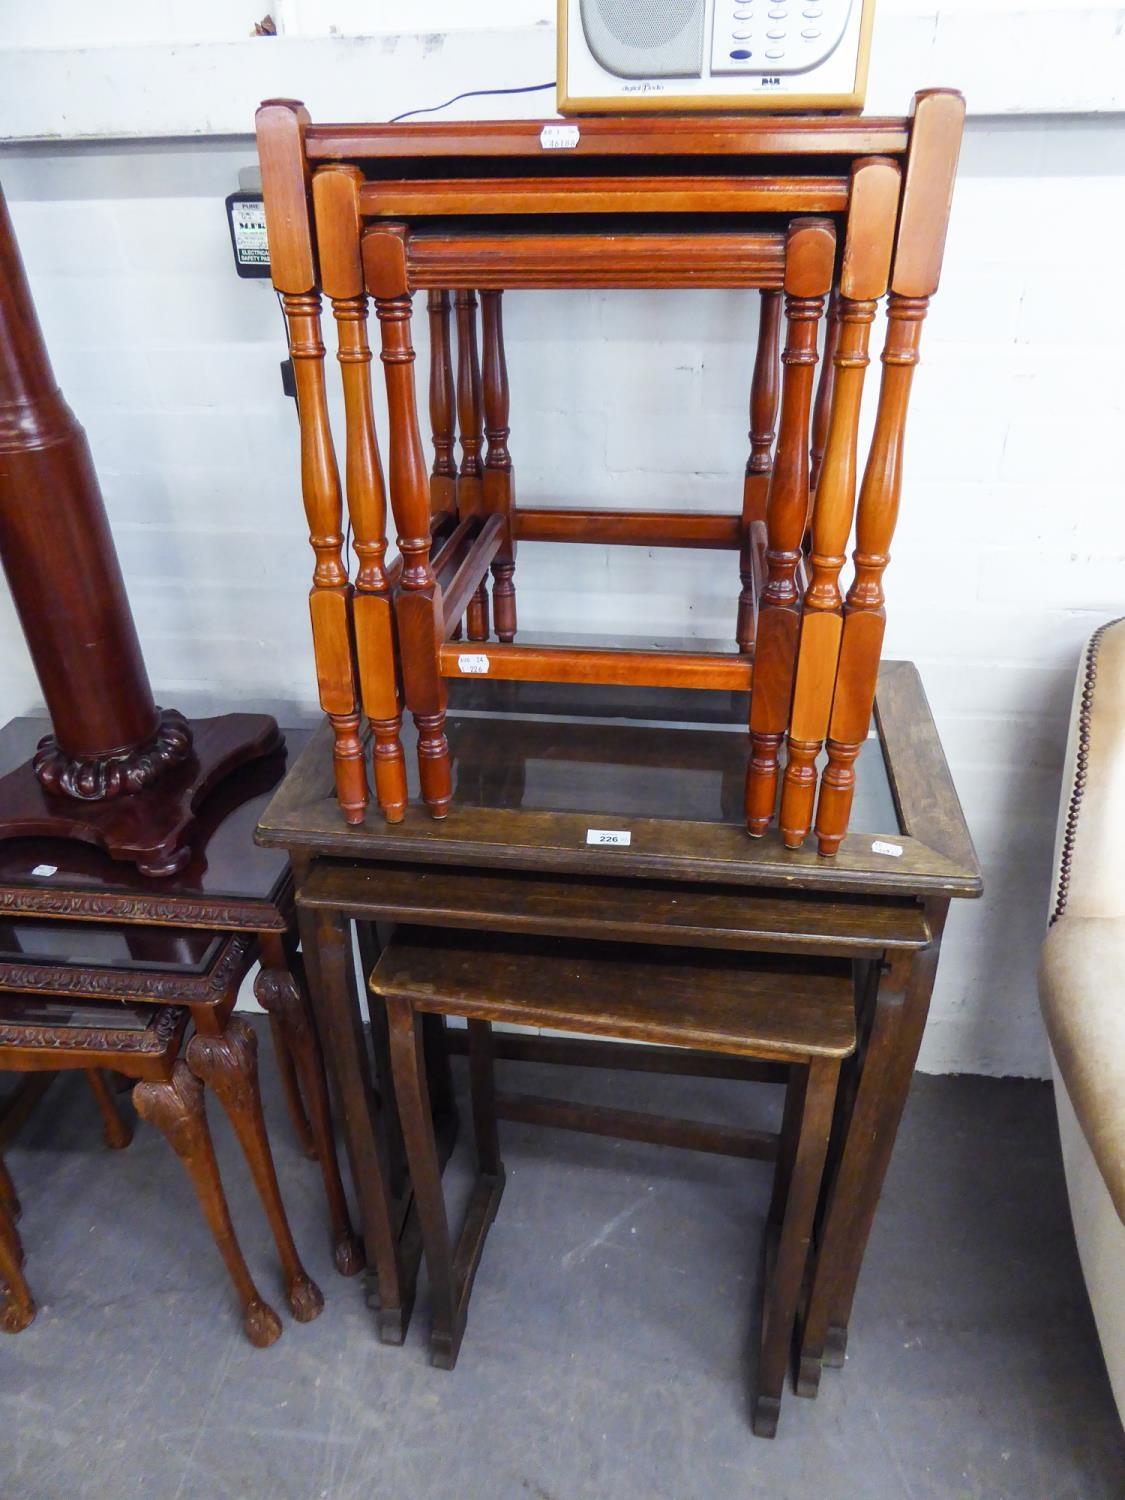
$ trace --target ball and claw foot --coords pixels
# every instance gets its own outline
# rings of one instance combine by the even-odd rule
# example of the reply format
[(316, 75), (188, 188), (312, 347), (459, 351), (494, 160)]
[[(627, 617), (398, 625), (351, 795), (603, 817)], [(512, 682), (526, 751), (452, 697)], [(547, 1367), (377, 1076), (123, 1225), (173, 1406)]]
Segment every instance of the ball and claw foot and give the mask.
[(278, 1314), (267, 1304), (259, 1299), (252, 1302), (246, 1307), (244, 1315), (244, 1329), (251, 1344), (258, 1348), (268, 1348), (281, 1337), (282, 1327)]
[(7, 1333), (16, 1334), (27, 1328), (34, 1321), (37, 1311), (37, 1305), (31, 1300), (21, 1303), (12, 1298), (5, 1298), (0, 1306), (0, 1330)]
[(334, 1249), (334, 1261), (338, 1274), (347, 1277), (354, 1276), (365, 1268), (365, 1257), (362, 1244), (358, 1237), (350, 1233), (342, 1236), (337, 1242)]
[(318, 1286), (307, 1275), (293, 1279), (288, 1288), (288, 1297), (293, 1316), (298, 1322), (307, 1323), (316, 1319), (323, 1309), (324, 1303), (323, 1295)]
[(755, 1401), (752, 1420), (752, 1431), (756, 1436), (771, 1439), (776, 1436), (780, 1407), (780, 1399), (763, 1396), (758, 1396)]

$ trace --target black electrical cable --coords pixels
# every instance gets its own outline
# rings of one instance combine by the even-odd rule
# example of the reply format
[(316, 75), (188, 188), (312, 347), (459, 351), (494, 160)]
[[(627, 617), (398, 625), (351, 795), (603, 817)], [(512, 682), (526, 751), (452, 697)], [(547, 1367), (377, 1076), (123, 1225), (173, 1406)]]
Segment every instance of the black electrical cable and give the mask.
[(536, 85), (496, 88), (469, 91), (459, 94), (439, 105), (405, 111), (387, 123), (397, 123), (415, 115), (435, 113), (465, 99), (476, 97), (517, 94), (521, 93), (542, 91), (556, 87), (556, 79)]

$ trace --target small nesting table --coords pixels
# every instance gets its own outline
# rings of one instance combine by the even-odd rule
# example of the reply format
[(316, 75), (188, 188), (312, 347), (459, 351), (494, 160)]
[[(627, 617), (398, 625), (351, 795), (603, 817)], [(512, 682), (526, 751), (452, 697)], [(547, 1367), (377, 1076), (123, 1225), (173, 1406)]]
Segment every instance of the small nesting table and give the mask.
[[(759, 1134), (756, 1154), (776, 1162), (763, 1278), (761, 1351), (752, 1422), (756, 1435), (774, 1437), (835, 1102), (840, 1064), (856, 1045), (850, 970), (844, 961), (803, 964), (781, 958), (701, 950), (468, 933), (404, 926), (385, 949), (370, 979), (370, 989), (387, 1007), (394, 1075), (429, 1270), (434, 1364), (452, 1370), (463, 1338), (470, 1294), (486, 1236), (504, 1189), (492, 1055), (492, 1023), (541, 1026), (779, 1064), (787, 1070), (782, 1135)], [(427, 1085), (421, 1022), (426, 1014), (467, 1016), (472, 1099), (479, 1173), (456, 1245), (451, 1244)]]
[[(284, 775), (289, 753), (285, 748), (229, 777), (200, 806), (191, 862), (176, 876), (158, 880), (81, 842), (37, 837), (0, 840), (0, 1007), (11, 1011), (10, 1037), (0, 1030), (7, 1055), (0, 1065), (31, 1072), (72, 1067), (113, 1067), (113, 1049), (141, 1050), (153, 1061), (157, 1039), (168, 1054), (162, 1077), (169, 1077), (186, 1026), (195, 1028), (185, 1051), (192, 1073), (215, 1092), (240, 1137), (281, 1251), (295, 1306), (309, 1304), (304, 1276), (290, 1235), (263, 1126), (252, 1035), (232, 1015), (241, 981), (260, 957), (254, 993), (268, 1013), (289, 1110), (305, 1155), (317, 1158), (324, 1184), (337, 1269), (348, 1276), (363, 1268), (362, 1247), (351, 1225), (336, 1156), (324, 1065), (296, 939), (292, 876), (284, 854), (254, 846), (253, 830), (265, 803)], [(0, 729), (0, 775), (25, 760), (47, 727), (42, 719), (24, 718)], [(94, 1009), (70, 1056), (74, 1015), (84, 1007)], [(94, 1013), (109, 1001), (122, 1025)], [(306, 745), (308, 734), (290, 732), (293, 749)], [(145, 1007), (164, 1020), (153, 1032)], [(36, 1003), (41, 1013), (38, 1026), (28, 1020)], [(100, 1038), (105, 1057), (89, 1049)]]
[[(351, 829), (341, 824), (335, 799), (331, 731), (326, 725), (301, 756), (263, 816), (257, 837), (290, 851), (297, 887), (298, 919), (329, 1064), (337, 1076), (383, 1337), (399, 1340), (411, 1306), (420, 1247), (409, 1183), (388, 1186), (399, 1130), (388, 1044), (373, 1010), (375, 1079), (371, 1075), (351, 954), (351, 922), (357, 923), (368, 973), (378, 958), (372, 924), (385, 922), (785, 954), (797, 960), (845, 959), (851, 966), (858, 1047), (844, 1068), (815, 1228), (808, 1289), (799, 1319), (800, 1393), (815, 1394), (823, 1364), (841, 1364), (863, 1256), (925, 1025), (949, 902), (981, 893), (980, 871), (917, 671), (909, 662), (887, 662), (880, 670), (873, 737), (861, 759), (853, 827), (834, 862), (806, 850), (786, 850), (776, 834), (750, 842), (742, 816), (744, 696), (651, 690), (480, 681), (452, 683), (448, 729), (454, 775), (451, 814), (437, 823), (412, 802), (402, 823), (389, 826), (375, 813)], [(589, 1040), (497, 1035), (496, 1057), (730, 1076), (732, 1060)], [(498, 1115), (565, 1125), (566, 1111), (516, 1093), (498, 1106)], [(572, 1125), (668, 1141), (667, 1125), (641, 1119), (574, 1121)], [(733, 1143), (697, 1136), (679, 1142), (724, 1151)]]

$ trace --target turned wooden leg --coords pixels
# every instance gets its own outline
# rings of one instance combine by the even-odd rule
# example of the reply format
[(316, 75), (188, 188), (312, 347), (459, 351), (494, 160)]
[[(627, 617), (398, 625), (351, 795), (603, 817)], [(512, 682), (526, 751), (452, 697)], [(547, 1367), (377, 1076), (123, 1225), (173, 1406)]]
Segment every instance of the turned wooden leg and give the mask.
[(217, 1096), (232, 1123), (252, 1173), (278, 1248), (290, 1304), (297, 1321), (308, 1322), (317, 1317), (323, 1308), (323, 1296), (302, 1265), (292, 1235), (280, 1193), (262, 1111), (256, 1057), (257, 1039), (251, 1027), (235, 1016), (221, 1035), (194, 1034), (185, 1053), (192, 1072)]
[(119, 1112), (115, 1099), (105, 1080), (103, 1073), (98, 1069), (86, 1069), (85, 1075), (90, 1088), (97, 1102), (103, 1121), (104, 1140), (111, 1149), (125, 1149), (130, 1143), (133, 1136), (132, 1128)]
[(334, 1259), (338, 1271), (347, 1277), (358, 1273), (364, 1266), (363, 1252), (352, 1227), (346, 1198), (339, 1171), (323, 1057), (307, 996), (292, 972), (278, 967), (263, 967), (255, 980), (255, 995), (284, 1039), (285, 1050), (292, 1059), (303, 1086), (315, 1142), (314, 1151), (321, 1168), (334, 1243)]
[(10, 1174), (2, 1157), (0, 1157), (0, 1210), (6, 1209), (13, 1222), (19, 1219), (21, 1212), (21, 1206)]
[(242, 1305), (245, 1332), (251, 1343), (264, 1349), (281, 1337), (281, 1323), (273, 1309), (260, 1297), (244, 1259), (231, 1220), (206, 1119), (202, 1086), (182, 1059), (175, 1063), (171, 1079), (164, 1082), (139, 1081), (132, 1096), (138, 1115), (158, 1127), (184, 1165)]
[(757, 1390), (753, 1404), (752, 1427), (757, 1436), (775, 1436), (785, 1375), (789, 1360), (799, 1297), (807, 1263), (835, 1102), (840, 1063), (835, 1058), (812, 1058), (808, 1064), (804, 1103), (774, 1263), (766, 1284), (762, 1323), (762, 1341)]
[(497, 636), (503, 643), (512, 643), (517, 629), (515, 588), (513, 582), (514, 562), (495, 562), (491, 565), (494, 580), (493, 587), (493, 609)]
[(488, 639), (490, 631), (489, 616), (489, 599), (486, 579), (482, 579), (468, 606), (466, 619), (468, 639), (474, 641), (484, 641)]
[(299, 1150), (309, 1160), (317, 1160), (318, 1153), (301, 1094), (294, 1061), (284, 1030), (277, 1015), (272, 1012), (258, 993), (259, 976), (255, 981), (255, 995), (261, 1005), (267, 1010), (276, 1061), (288, 1112), (297, 1138)]
[(444, 732), (446, 689), (440, 670), (439, 649), (444, 634), (441, 594), (431, 563), (431, 498), (418, 420), (415, 390), (415, 354), (411, 341), (411, 296), (406, 261), (406, 227), (383, 224), (372, 228), (363, 238), (363, 254), (368, 287), (374, 292), (381, 334), (381, 356), (386, 380), (390, 442), (389, 471), (391, 497), (403, 567), (394, 609), (405, 699), (419, 732), (417, 749), (421, 794), (434, 818), (447, 816), (452, 795), (449, 749)]
[(440, 712), (431, 714), (417, 712), (412, 715), (418, 733), (417, 750), (420, 783), (423, 798), (433, 818), (440, 820), (447, 817), (452, 800), (452, 776), (449, 749), (444, 727), (446, 715), (443, 707)]
[(808, 464), (810, 403), (817, 352), (818, 325), (831, 284), (835, 258), (835, 237), (831, 222), (819, 219), (792, 220), (787, 231), (785, 284), (786, 342), (782, 357), (783, 369), (779, 433), (766, 501), (766, 576), (759, 600), (750, 719), (752, 751), (747, 774), (746, 828), (752, 837), (762, 837), (773, 818), (777, 793), (779, 749), (789, 724), (797, 656), (804, 580), (800, 573), (809, 508)]
[(382, 719), (373, 717), (369, 720), (372, 732), (372, 754), (374, 775), (378, 800), (385, 819), (389, 823), (401, 822), (404, 818), (408, 799), (408, 787), (405, 760), (401, 739), (401, 714)]
[(21, 1240), (13, 1217), (9, 1211), (0, 1204), (0, 1238), (8, 1245), (10, 1253), (15, 1259), (17, 1264), (22, 1267), (25, 1261), (25, 1257)]
[(861, 740), (848, 744), (830, 737), (826, 743), (828, 760), (822, 774), (816, 814), (816, 831), (818, 842), (818, 854), (824, 857), (833, 857), (837, 853), (847, 832), (856, 781), (855, 763), (862, 748)]
[(788, 752), (784, 778), (779, 823), (783, 842), (786, 848), (796, 849), (801, 847), (812, 823), (817, 783), (816, 761), (821, 749), (821, 740), (799, 740), (792, 733), (788, 737)]
[(0, 1282), (4, 1283), (6, 1294), (0, 1304), (0, 1330), (10, 1333), (21, 1332), (35, 1319), (37, 1308), (22, 1270), (23, 1256), (19, 1236), (7, 1203), (0, 1203)]
[(745, 810), (748, 834), (752, 837), (763, 837), (773, 816), (777, 798), (780, 747), (784, 736), (780, 734), (753, 732), (751, 738), (751, 754), (747, 767)]
[(334, 770), (337, 799), (347, 823), (354, 826), (363, 823), (368, 799), (368, 792), (359, 713), (342, 714), (328, 713), (334, 734)]
[(482, 479), (482, 496), (485, 513), (505, 516), (504, 540), (499, 555), (493, 565), (493, 608), (496, 632), (501, 642), (512, 643), (517, 629), (515, 592), (513, 582), (516, 548), (512, 525), (514, 502), (514, 479), (512, 462), (508, 446), (510, 409), (509, 385), (504, 346), (502, 319), (503, 291), (492, 289), (481, 293), (483, 402), (487, 446)]

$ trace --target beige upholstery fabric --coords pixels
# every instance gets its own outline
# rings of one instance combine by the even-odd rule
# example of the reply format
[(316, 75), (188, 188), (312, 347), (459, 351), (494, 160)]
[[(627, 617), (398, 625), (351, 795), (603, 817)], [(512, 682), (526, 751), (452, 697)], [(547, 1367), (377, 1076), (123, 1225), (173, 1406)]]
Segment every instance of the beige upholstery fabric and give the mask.
[(1103, 1177), (1079, 1125), (1065, 1083), (1054, 1062), (1055, 1094), (1064, 1167), (1076, 1241), (1109, 1377), (1119, 1411), (1125, 1416), (1125, 1224), (1117, 1215)]
[(1057, 1109), (1067, 1188), (1082, 1267), (1119, 1412), (1125, 1417), (1125, 621), (1104, 626), (1088, 643), (1078, 672), (1063, 784), (1051, 906), (1052, 923), (1042, 949), (1039, 982), (1041, 1004), (1051, 1044)]
[(1119, 1216), (1125, 1222), (1125, 917), (1085, 919), (1071, 914), (1067, 914), (1053, 925), (1043, 946), (1040, 965), (1040, 999), (1054, 1056), (1081, 1126)]

